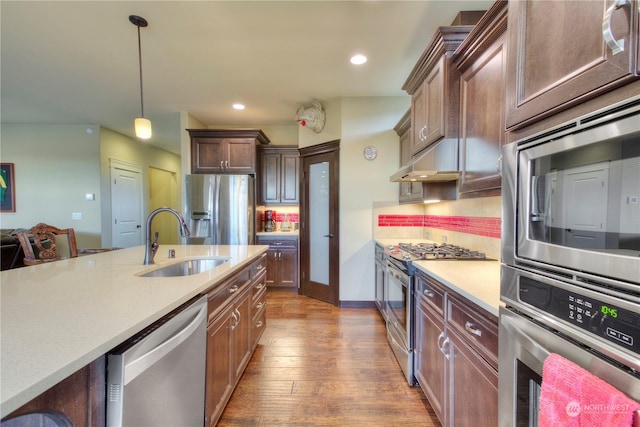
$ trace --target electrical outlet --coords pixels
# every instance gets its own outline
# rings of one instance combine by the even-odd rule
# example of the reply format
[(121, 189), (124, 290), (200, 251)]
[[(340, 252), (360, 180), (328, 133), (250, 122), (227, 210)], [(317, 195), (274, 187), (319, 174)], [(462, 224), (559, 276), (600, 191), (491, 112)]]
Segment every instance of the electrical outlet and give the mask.
[(448, 236), (444, 235), (442, 237), (442, 242), (445, 243), (447, 242), (447, 237)]
[(430, 237), (430, 232), (426, 231), (428, 232), (425, 232), (425, 239), (429, 239)]
[(72, 215), (72, 220), (82, 220), (82, 213), (80, 212), (73, 212)]

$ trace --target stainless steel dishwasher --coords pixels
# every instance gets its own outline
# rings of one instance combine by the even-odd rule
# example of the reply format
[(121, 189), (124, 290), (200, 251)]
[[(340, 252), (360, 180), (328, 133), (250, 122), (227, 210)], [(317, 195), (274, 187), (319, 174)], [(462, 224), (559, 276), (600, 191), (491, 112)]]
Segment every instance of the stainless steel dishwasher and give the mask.
[(207, 296), (194, 298), (112, 351), (107, 358), (107, 427), (154, 427), (163, 426), (172, 427), (203, 426), (205, 417), (206, 334), (207, 304)]

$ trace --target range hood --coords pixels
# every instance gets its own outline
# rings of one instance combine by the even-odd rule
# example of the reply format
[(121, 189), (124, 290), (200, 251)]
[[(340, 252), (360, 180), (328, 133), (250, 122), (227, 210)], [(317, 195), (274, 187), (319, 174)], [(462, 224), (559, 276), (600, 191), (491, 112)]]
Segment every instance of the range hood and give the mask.
[(457, 165), (458, 150), (457, 149), (457, 141), (453, 139), (446, 139), (441, 141), (421, 155), (415, 158), (408, 164), (403, 166), (389, 178), (391, 182), (441, 182), (454, 181), (458, 179), (460, 175)]

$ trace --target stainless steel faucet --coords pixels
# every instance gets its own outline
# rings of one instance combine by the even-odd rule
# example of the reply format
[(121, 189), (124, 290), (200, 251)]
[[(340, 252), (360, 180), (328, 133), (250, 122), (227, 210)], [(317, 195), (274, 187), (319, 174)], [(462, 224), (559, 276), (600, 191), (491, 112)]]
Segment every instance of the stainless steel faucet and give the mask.
[(159, 246), (158, 242), (159, 232), (155, 232), (154, 240), (152, 242), (152, 228), (151, 226), (153, 218), (160, 212), (169, 212), (175, 215), (179, 222), (180, 228), (180, 234), (182, 237), (186, 237), (190, 236), (190, 232), (188, 228), (185, 220), (181, 213), (174, 209), (167, 207), (161, 207), (150, 213), (146, 222), (146, 233), (145, 252), (144, 265), (154, 264), (154, 256)]

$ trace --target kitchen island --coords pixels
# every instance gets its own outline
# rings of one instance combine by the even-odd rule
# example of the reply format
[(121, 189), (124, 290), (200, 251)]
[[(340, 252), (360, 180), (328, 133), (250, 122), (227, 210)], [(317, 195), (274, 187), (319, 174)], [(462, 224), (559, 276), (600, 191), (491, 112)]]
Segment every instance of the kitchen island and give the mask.
[[(0, 364), (0, 419), (93, 361), (195, 296), (205, 293), (226, 278), (243, 269), (267, 250), (268, 246), (230, 246), (162, 245), (155, 258), (156, 265), (143, 266), (144, 246), (125, 249), (58, 261), (41, 265), (3, 271), (0, 276)], [(230, 258), (227, 262), (203, 273), (182, 277), (140, 277), (141, 274), (181, 259), (219, 257)], [(175, 249), (175, 259), (168, 259), (168, 249)]]

